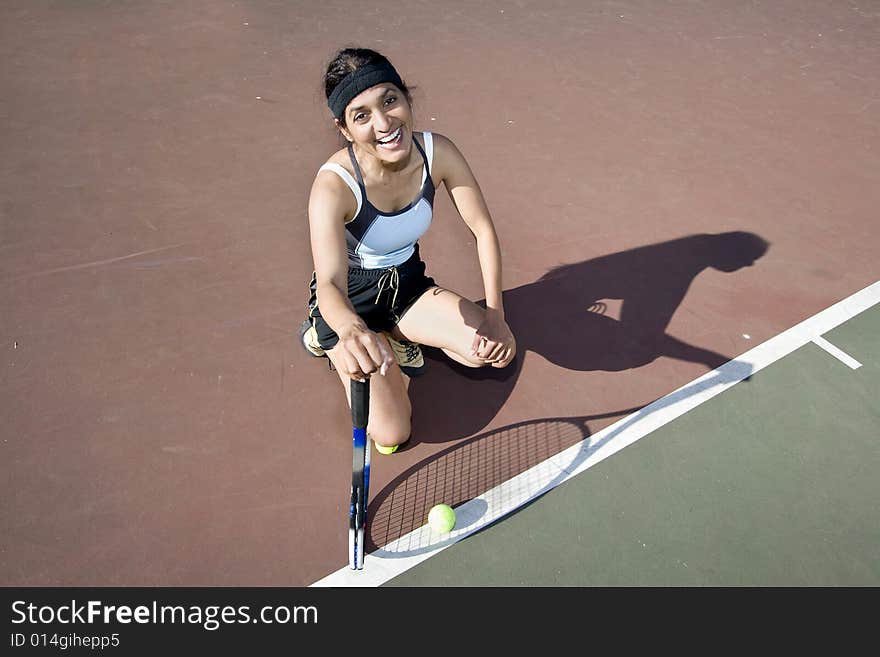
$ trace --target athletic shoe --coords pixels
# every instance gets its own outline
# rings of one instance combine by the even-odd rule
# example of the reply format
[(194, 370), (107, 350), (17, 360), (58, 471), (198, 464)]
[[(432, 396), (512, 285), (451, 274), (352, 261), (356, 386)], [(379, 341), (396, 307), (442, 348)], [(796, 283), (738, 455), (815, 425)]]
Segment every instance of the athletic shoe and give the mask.
[(315, 357), (325, 357), (324, 349), (319, 344), (316, 330), (310, 319), (306, 319), (300, 327), (299, 334), (302, 346), (308, 353)]
[(418, 344), (406, 340), (398, 341), (389, 334), (385, 333), (396, 358), (398, 364), (402, 372), (411, 378), (423, 375), (427, 368), (422, 352)]

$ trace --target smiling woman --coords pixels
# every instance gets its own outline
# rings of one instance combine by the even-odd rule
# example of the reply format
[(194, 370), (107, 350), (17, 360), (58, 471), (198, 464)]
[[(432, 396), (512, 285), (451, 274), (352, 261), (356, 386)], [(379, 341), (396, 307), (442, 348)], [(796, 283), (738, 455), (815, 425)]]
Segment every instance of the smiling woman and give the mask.
[[(336, 126), (349, 145), (333, 154), (319, 170), (312, 186), (309, 202), (310, 239), (314, 265), (308, 318), (299, 330), (304, 347), (312, 356), (329, 358), (349, 395), (349, 381), (371, 379), (368, 433), (381, 453), (391, 453), (410, 438), (411, 408), (408, 393), (409, 378), (423, 373), (425, 366), (419, 344), (440, 348), (453, 360), (472, 367), (506, 367), (516, 353), (515, 340), (505, 320), (502, 299), (500, 246), (495, 228), (478, 183), (466, 161), (452, 141), (443, 135), (415, 131), (410, 92), (393, 65), (381, 54), (370, 49), (350, 48), (339, 51), (325, 70), (325, 93)], [(431, 225), (435, 187), (444, 185), (463, 221), (475, 236), (485, 292), (485, 308), (435, 284), (419, 255), (418, 241)]]

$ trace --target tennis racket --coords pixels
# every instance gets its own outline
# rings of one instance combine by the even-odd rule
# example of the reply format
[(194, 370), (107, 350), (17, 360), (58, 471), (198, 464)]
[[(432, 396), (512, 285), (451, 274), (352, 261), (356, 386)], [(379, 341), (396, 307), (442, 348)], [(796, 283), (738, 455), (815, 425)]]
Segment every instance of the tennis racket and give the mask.
[(362, 382), (351, 379), (350, 390), (353, 432), (353, 463), (349, 526), (349, 563), (351, 568), (359, 570), (363, 568), (365, 545), (365, 530), (366, 526), (370, 467), (370, 441), (366, 431), (369, 413), (369, 378)]

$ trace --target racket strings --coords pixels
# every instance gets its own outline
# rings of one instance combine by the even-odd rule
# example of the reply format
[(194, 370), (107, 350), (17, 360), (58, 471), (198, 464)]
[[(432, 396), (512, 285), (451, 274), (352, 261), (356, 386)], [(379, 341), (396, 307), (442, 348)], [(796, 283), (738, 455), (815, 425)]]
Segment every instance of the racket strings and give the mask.
[(376, 546), (386, 546), (424, 525), (430, 508), (439, 503), (449, 504), (453, 508), (482, 495), (486, 492), (544, 462), (570, 447), (584, 440), (589, 434), (583, 423), (569, 420), (555, 420), (523, 423), (488, 432), (450, 449), (427, 463), (416, 466), (414, 470), (406, 474), (385, 496), (377, 499), (369, 527), (370, 538)]

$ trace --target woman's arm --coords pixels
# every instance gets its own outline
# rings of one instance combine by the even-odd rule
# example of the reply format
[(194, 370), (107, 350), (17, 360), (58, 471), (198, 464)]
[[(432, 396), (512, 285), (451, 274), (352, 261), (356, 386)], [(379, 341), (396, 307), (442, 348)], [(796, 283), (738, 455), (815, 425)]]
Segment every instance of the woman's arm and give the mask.
[(505, 320), (502, 295), (502, 264), (500, 244), (495, 227), (480, 187), (465, 158), (450, 139), (434, 133), (435, 171), (445, 184), (451, 200), (457, 211), (474, 236), (484, 287), (487, 311), (485, 321), (477, 330), (472, 348), (473, 353), (487, 361), (500, 366), (507, 365), (515, 354), (515, 340)]
[(323, 319), (339, 335), (337, 367), (351, 378), (360, 379), (377, 371), (384, 375), (395, 359), (384, 344), (357, 314), (348, 298), (348, 264), (344, 223), (355, 211), (354, 199), (346, 185), (332, 172), (320, 171), (312, 186), (309, 202), (310, 239), (315, 271), (317, 300)]

